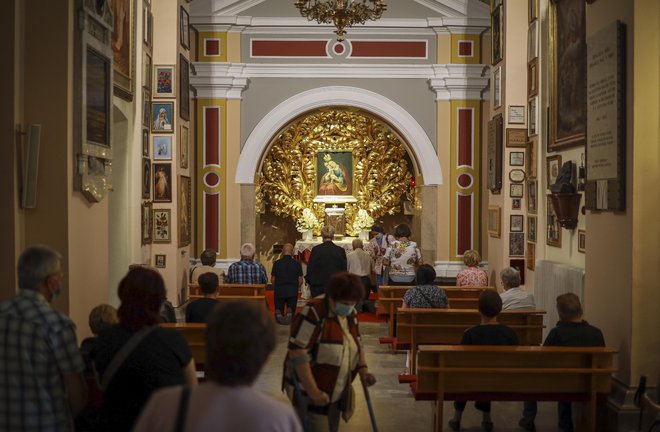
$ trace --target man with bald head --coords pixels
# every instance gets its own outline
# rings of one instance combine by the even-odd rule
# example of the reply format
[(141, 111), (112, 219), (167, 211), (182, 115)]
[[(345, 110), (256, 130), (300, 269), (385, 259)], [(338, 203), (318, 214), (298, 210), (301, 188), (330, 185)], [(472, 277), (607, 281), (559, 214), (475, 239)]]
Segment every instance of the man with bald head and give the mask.
[[(293, 244), (287, 243), (283, 245), (282, 253), (282, 257), (273, 264), (271, 275), (271, 282), (274, 287), (275, 316), (277, 323), (285, 325), (289, 324), (296, 307), (298, 295), (298, 290), (303, 281), (303, 274), (301, 264), (293, 258)], [(286, 315), (284, 308), (286, 304), (287, 308)]]
[(266, 284), (268, 283), (266, 270), (263, 265), (254, 261), (254, 257), (256, 253), (256, 249), (254, 245), (250, 243), (246, 243), (241, 246), (240, 253), (241, 257), (240, 261), (231, 264), (225, 277), (224, 282), (230, 284)]

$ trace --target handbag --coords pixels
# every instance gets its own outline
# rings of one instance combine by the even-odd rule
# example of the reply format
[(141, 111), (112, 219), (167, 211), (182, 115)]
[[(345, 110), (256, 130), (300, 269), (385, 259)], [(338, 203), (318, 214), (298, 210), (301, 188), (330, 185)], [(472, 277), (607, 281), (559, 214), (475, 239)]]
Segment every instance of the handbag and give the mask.
[(181, 397), (177, 413), (174, 432), (184, 432), (185, 428), (185, 423), (190, 396), (190, 388), (186, 386), (182, 389)]

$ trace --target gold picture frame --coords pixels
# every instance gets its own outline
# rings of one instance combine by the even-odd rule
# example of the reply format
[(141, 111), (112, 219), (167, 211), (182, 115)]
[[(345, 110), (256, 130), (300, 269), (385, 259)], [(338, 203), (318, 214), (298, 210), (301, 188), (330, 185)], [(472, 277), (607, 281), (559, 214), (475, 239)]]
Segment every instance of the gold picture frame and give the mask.
[(488, 233), (490, 237), (499, 238), (501, 237), (501, 206), (494, 206), (490, 205), (488, 208)]
[(357, 201), (354, 195), (354, 191), (356, 190), (355, 167), (356, 162), (352, 150), (319, 149), (316, 154), (315, 175), (315, 195), (314, 202), (333, 203), (340, 203), (353, 202)]
[(136, 70), (135, 64), (136, 56), (135, 42), (136, 26), (136, 0), (116, 0), (112, 2), (107, 3), (112, 10), (114, 21), (114, 27), (111, 44), (114, 56), (113, 69), (114, 94), (119, 97), (130, 102), (134, 99)]

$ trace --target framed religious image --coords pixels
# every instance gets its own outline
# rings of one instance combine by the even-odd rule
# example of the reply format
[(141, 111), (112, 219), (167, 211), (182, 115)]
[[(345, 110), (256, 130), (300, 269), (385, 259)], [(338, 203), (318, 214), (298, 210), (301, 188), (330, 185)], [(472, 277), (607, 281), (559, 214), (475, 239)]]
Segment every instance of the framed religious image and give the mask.
[(523, 232), (510, 232), (509, 235), (509, 256), (524, 256), (524, 250), (525, 236)]
[(546, 157), (546, 188), (550, 190), (550, 186), (554, 184), (560, 172), (562, 164), (562, 159), (561, 155), (554, 155)]
[(494, 65), (498, 64), (503, 58), (504, 43), (503, 36), (504, 29), (503, 22), (503, 6), (501, 3), (494, 7), (491, 13), (491, 64)]
[(488, 233), (490, 237), (500, 238), (501, 234), (501, 207), (497, 206), (488, 206)]
[(142, 81), (142, 87), (147, 89), (151, 91), (152, 82), (151, 80), (152, 60), (150, 55), (145, 51), (143, 53), (143, 58)]
[(171, 209), (153, 209), (153, 243), (171, 243)]
[(501, 67), (497, 67), (493, 72), (493, 109), (497, 109), (501, 106), (502, 98), (501, 93), (502, 95), (501, 81), (502, 83), (501, 71)]
[(528, 20), (530, 23), (538, 18), (538, 1), (540, 0), (528, 0)]
[(525, 129), (513, 128), (506, 128), (506, 147), (525, 147), (527, 142), (527, 132)]
[(192, 215), (191, 208), (191, 178), (187, 176), (179, 176), (178, 193), (179, 197), (178, 202), (178, 247), (184, 247), (189, 245), (191, 241), (191, 219)]
[(180, 8), (180, 24), (179, 28), (180, 38), (180, 44), (186, 49), (190, 49), (190, 34), (189, 17), (188, 13), (182, 5)]
[(525, 105), (509, 105), (508, 108), (508, 124), (525, 124)]
[(147, 48), (151, 48), (153, 39), (153, 15), (151, 11), (149, 2), (143, 2), (143, 42)]
[(146, 127), (150, 127), (150, 105), (151, 101), (150, 92), (143, 88), (142, 91), (142, 98), (143, 102), (142, 111), (143, 109), (142, 116), (142, 125)]
[(535, 216), (528, 215), (527, 218), (527, 241), (532, 243), (536, 243), (537, 239), (537, 217)]
[(550, 102), (550, 111), (548, 151), (554, 151), (561, 148), (584, 144), (586, 140), (586, 88), (587, 78), (586, 61), (587, 57), (586, 44), (586, 9), (584, 0), (554, 0), (550, 2), (549, 18)]
[(189, 164), (189, 131), (188, 127), (181, 125), (180, 127), (179, 150), (179, 165), (181, 169), (187, 169)]
[(154, 202), (172, 202), (171, 173), (171, 164), (167, 163), (153, 163), (153, 170), (154, 172), (153, 177), (154, 192), (153, 199)]
[(145, 157), (149, 157), (150, 154), (149, 149), (149, 129), (147, 128), (143, 128), (142, 131), (142, 156)]
[(523, 232), (524, 230), (524, 219), (523, 215), (510, 215), (510, 231), (513, 232)]
[(155, 65), (154, 68), (154, 98), (161, 98), (165, 97), (170, 98), (175, 98), (175, 66), (169, 65)]
[(538, 58), (534, 58), (531, 62), (528, 63), (527, 86), (527, 93), (528, 97), (530, 97), (538, 95)]
[(527, 143), (527, 149), (526, 154), (527, 152), (526, 163), (526, 170), (528, 178), (533, 179), (537, 177), (537, 147), (536, 142), (537, 141), (533, 140)]
[(527, 62), (530, 62), (538, 57), (538, 21), (534, 21), (529, 25), (528, 30), (527, 53)]
[(316, 155), (316, 197), (313, 201), (322, 202), (340, 202), (355, 201), (353, 194), (353, 155), (352, 151), (331, 151), (319, 150)]
[(141, 208), (141, 244), (143, 245), (152, 243), (152, 229), (153, 225), (152, 202), (143, 202)]
[(538, 134), (538, 95), (528, 101), (528, 136), (534, 136)]
[(502, 185), (503, 148), (502, 144), (503, 134), (503, 116), (498, 114), (488, 122), (487, 160), (487, 188), (493, 193), (500, 193)]
[(151, 133), (174, 133), (174, 102), (151, 102)]
[(509, 172), (509, 180), (514, 183), (520, 183), (524, 182), (525, 178), (526, 178), (525, 173), (523, 170), (519, 169), (514, 169)]
[(535, 249), (536, 245), (533, 243), (527, 243), (526, 256), (526, 265), (527, 269), (531, 270), (535, 270)]
[(510, 197), (515, 198), (522, 198), (524, 194), (524, 188), (523, 184), (519, 183), (514, 183), (510, 185)]
[(509, 155), (509, 164), (512, 166), (524, 166), (525, 158), (525, 152), (511, 152)]
[(141, 195), (143, 199), (149, 199), (151, 192), (151, 161), (148, 157), (146, 158), (142, 158), (142, 167), (143, 165), (142, 174), (142, 193)]
[(561, 248), (561, 227), (559, 223), (559, 220), (554, 211), (551, 200), (549, 195), (547, 195), (546, 208), (547, 219), (546, 234), (546, 244), (550, 246), (557, 247)]
[(184, 55), (180, 54), (179, 59), (179, 116), (184, 120), (189, 120), (190, 98), (189, 73), (189, 63)]
[(164, 254), (155, 254), (154, 264), (156, 268), (165, 268), (166, 266), (166, 255)]
[(535, 214), (537, 213), (537, 180), (528, 179), (527, 184), (527, 209), (528, 213)]
[(114, 27), (111, 46), (112, 46), (114, 58), (113, 67), (114, 93), (121, 98), (132, 102), (135, 88), (135, 32), (136, 24), (135, 20), (136, 12), (136, 0), (116, 0), (108, 3), (114, 18)]
[(512, 210), (520, 210), (521, 208), (521, 198), (512, 198)]
[(586, 253), (586, 230), (578, 229), (578, 247), (577, 245), (578, 252), (582, 253)]
[(172, 160), (172, 135), (165, 135), (163, 136), (153, 136), (153, 160)]

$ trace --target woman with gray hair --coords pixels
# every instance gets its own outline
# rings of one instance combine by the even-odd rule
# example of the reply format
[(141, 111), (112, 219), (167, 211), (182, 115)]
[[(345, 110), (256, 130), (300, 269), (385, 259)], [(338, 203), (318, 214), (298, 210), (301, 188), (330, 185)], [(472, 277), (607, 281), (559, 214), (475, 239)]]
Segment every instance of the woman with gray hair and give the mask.
[(503, 310), (526, 309), (535, 309), (535, 304), (533, 296), (527, 293), (524, 289), (520, 288), (521, 279), (519, 271), (511, 267), (507, 267), (500, 272), (500, 276), (504, 291), (501, 295), (503, 304), (502, 308)]
[(473, 250), (466, 250), (463, 255), (463, 260), (466, 267), (457, 274), (456, 281), (456, 286), (462, 287), (469, 286), (487, 286), (488, 280), (486, 273), (481, 269), (479, 267), (481, 261), (481, 257), (477, 251)]

